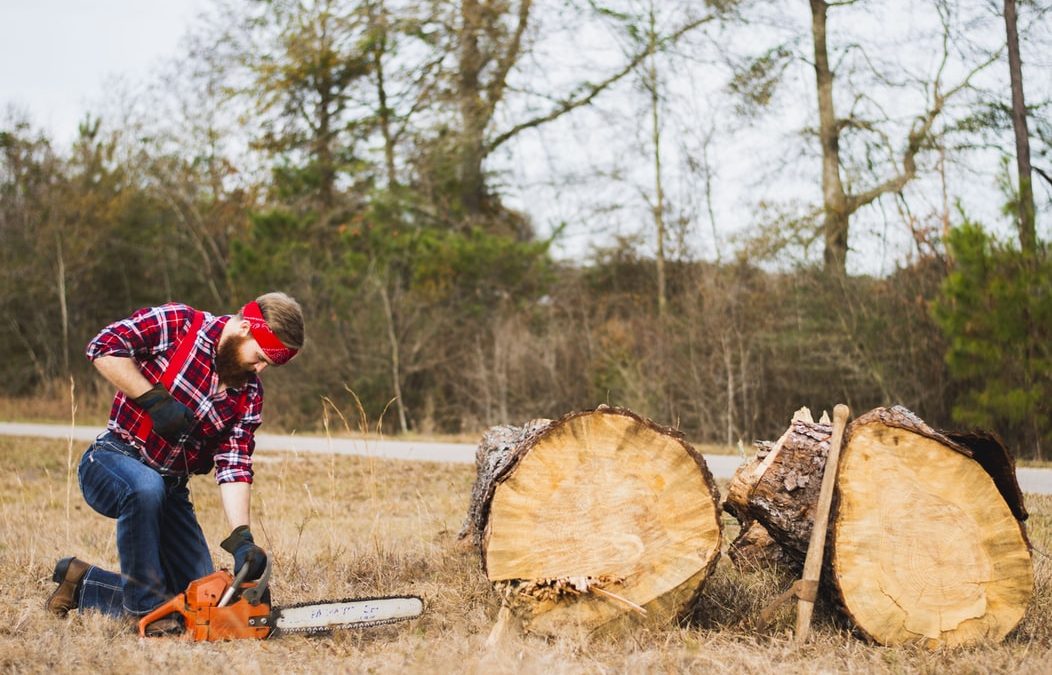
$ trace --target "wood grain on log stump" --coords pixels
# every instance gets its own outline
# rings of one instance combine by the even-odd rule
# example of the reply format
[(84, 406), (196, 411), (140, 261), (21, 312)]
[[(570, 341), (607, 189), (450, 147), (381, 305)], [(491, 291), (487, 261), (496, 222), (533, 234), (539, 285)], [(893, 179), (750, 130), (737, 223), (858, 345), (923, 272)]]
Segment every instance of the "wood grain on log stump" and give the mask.
[[(884, 645), (918, 641), (933, 647), (1002, 639), (1021, 619), (1033, 590), (1032, 560), (1022, 521), (1027, 517), (1011, 458), (997, 437), (982, 433), (958, 434), (935, 431), (905, 408), (876, 409), (851, 422), (845, 435), (827, 543), (825, 590), (866, 636)], [(755, 528), (764, 527), (794, 566), (804, 559), (831, 432), (830, 426), (810, 421), (809, 415), (797, 417), (776, 444), (762, 444), (759, 456), (741, 468), (731, 481), (726, 507), (743, 525), (743, 535), (730, 547), (732, 560), (758, 559), (757, 546), (766, 544)]]
[(1034, 589), (1031, 555), (1021, 520), (1026, 514), (1007, 452), (990, 437), (974, 436), (987, 446), (979, 462), (976, 448), (965, 446), (934, 430), (903, 408), (876, 409), (854, 421), (849, 430), (838, 471), (838, 498), (834, 508), (830, 537), (833, 577), (846, 612), (866, 635), (883, 644), (920, 641), (933, 648), (1002, 639), (1021, 619)]
[(590, 412), (572, 413), (555, 422), (540, 421), (524, 427), (501, 427), (487, 432), (476, 456), (479, 472), (462, 536), (472, 535), (481, 555), (483, 569), (506, 603), (530, 631), (552, 635), (571, 630), (604, 630), (639, 622), (668, 623), (688, 610), (718, 558), (722, 534), (717, 490), (703, 459), (676, 431), (661, 427), (626, 410), (604, 407)]

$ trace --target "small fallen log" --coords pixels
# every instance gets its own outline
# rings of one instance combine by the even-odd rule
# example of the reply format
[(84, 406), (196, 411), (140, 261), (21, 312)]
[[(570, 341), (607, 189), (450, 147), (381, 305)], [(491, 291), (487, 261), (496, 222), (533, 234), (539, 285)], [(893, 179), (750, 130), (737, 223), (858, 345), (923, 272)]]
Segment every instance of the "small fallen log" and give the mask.
[(833, 426), (825, 419), (816, 423), (807, 408), (802, 408), (795, 413), (787, 430), (775, 443), (759, 442), (755, 456), (737, 469), (730, 482), (724, 508), (741, 523), (741, 534), (729, 547), (729, 556), (737, 565), (768, 560), (784, 564), (790, 568), (802, 568), (809, 543)]
[[(1014, 463), (997, 437), (985, 433), (961, 434), (936, 431), (903, 407), (897, 407), (876, 409), (851, 422), (846, 432), (838, 472), (827, 546), (826, 592), (863, 635), (881, 644), (919, 642), (931, 648), (1000, 640), (1020, 622), (1033, 592), (1033, 567), (1024, 525), (1027, 514), (1015, 476)], [(815, 500), (811, 496), (811, 484), (822, 476), (828, 443), (828, 426), (796, 418), (785, 435), (732, 479), (726, 508), (748, 526), (763, 526), (792, 563), (800, 560), (801, 543), (809, 537)]]
[(483, 569), (502, 601), (528, 631), (552, 636), (571, 631), (612, 630), (642, 624), (667, 624), (689, 611), (718, 558), (722, 537), (718, 491), (703, 459), (675, 430), (661, 427), (625, 409), (602, 407), (593, 411), (572, 413), (556, 421), (536, 420), (522, 427), (497, 427), (485, 433), (476, 456), (478, 473), (462, 537), (471, 537), (479, 552)]

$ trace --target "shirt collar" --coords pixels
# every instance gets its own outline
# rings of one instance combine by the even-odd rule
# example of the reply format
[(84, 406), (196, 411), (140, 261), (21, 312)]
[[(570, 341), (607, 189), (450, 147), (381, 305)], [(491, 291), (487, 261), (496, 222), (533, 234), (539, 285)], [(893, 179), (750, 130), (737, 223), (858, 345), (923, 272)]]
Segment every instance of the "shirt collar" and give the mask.
[(208, 344), (214, 357), (217, 351), (219, 339), (226, 324), (232, 317), (232, 315), (212, 316), (206, 314), (206, 318), (203, 326), (201, 332), (204, 339)]

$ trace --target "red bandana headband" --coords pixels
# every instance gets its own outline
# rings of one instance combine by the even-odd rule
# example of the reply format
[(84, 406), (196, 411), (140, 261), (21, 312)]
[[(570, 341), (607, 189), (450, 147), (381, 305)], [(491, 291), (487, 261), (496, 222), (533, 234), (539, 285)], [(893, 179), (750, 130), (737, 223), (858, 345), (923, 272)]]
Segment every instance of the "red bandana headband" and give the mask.
[(276, 365), (281, 365), (287, 362), (296, 355), (298, 350), (287, 347), (282, 342), (272, 331), (264, 318), (257, 302), (253, 301), (244, 306), (241, 311), (242, 317), (249, 322), (251, 334), (267, 357)]

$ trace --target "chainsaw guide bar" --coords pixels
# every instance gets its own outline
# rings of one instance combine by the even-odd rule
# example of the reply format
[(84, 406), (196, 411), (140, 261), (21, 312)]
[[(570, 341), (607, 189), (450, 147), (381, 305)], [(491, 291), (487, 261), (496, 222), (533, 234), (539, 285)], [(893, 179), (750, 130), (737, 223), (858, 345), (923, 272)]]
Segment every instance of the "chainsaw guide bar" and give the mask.
[(289, 634), (314, 635), (327, 633), (336, 629), (360, 628), (393, 623), (414, 618), (422, 614), (424, 607), (423, 600), (417, 596), (388, 596), (373, 598), (351, 598), (320, 603), (316, 602), (307, 602), (273, 608), (270, 618), (272, 630), (268, 638)]

